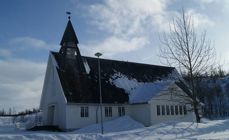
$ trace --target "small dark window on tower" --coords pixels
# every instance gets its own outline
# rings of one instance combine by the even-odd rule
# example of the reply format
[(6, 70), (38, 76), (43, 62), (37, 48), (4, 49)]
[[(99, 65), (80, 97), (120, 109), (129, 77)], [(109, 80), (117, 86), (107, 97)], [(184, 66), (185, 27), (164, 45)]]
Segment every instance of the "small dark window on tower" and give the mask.
[(67, 58), (71, 58), (71, 59), (75, 58), (76, 52), (76, 50), (72, 48), (67, 48), (66, 52), (67, 50), (66, 54)]
[(157, 105), (157, 114), (159, 117), (160, 113), (160, 105)]

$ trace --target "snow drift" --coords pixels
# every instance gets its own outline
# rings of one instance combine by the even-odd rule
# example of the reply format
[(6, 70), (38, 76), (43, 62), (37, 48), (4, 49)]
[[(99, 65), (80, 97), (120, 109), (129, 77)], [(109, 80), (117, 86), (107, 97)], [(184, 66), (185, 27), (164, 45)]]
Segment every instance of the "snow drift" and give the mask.
[[(141, 128), (145, 128), (143, 127), (145, 126), (140, 123), (135, 121), (129, 117), (127, 116), (123, 116), (125, 117), (120, 117), (114, 120), (110, 121), (104, 123), (104, 132), (106, 133), (111, 132), (115, 132), (131, 130)], [(102, 132), (100, 130), (100, 124), (92, 124), (94, 125), (87, 126), (78, 130), (74, 131), (77, 133), (98, 133)]]

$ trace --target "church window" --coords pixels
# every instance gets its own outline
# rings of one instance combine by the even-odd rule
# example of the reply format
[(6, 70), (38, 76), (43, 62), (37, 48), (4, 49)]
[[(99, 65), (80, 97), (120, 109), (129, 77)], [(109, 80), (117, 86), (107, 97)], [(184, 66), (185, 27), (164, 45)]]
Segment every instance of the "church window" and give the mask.
[(165, 115), (165, 107), (166, 106), (162, 105), (162, 115)]
[(118, 112), (119, 116), (124, 116), (125, 114), (125, 107), (118, 107)]
[(187, 110), (185, 104), (183, 107), (184, 113), (185, 116), (187, 114)]
[(166, 114), (169, 115), (170, 115), (170, 112), (169, 105), (166, 105)]
[(171, 105), (171, 115), (174, 115), (174, 107), (175, 106)]
[(72, 59), (76, 58), (75, 57), (76, 52), (75, 49), (71, 48), (67, 48), (67, 57)]
[(81, 115), (80, 113), (81, 117), (89, 117), (88, 107), (81, 107)]
[(178, 106), (176, 104), (175, 109), (175, 114), (178, 115)]
[(105, 117), (112, 117), (112, 107), (105, 107)]
[(160, 105), (157, 105), (157, 114), (159, 117), (160, 113)]
[(179, 114), (182, 115), (183, 114), (182, 107), (180, 104), (179, 109)]

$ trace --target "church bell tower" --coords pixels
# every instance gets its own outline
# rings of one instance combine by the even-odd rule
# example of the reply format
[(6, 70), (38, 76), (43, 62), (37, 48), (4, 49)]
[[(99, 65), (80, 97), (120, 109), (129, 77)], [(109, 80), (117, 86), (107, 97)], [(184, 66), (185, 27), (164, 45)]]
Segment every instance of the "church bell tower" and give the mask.
[(59, 57), (60, 63), (60, 69), (63, 71), (73, 71), (79, 73), (85, 73), (85, 69), (83, 63), (83, 62), (78, 46), (78, 39), (76, 35), (73, 27), (71, 22), (71, 18), (69, 15), (68, 20), (68, 22), (65, 30), (61, 41), (60, 43), (61, 47), (59, 51), (59, 53), (60, 59)]

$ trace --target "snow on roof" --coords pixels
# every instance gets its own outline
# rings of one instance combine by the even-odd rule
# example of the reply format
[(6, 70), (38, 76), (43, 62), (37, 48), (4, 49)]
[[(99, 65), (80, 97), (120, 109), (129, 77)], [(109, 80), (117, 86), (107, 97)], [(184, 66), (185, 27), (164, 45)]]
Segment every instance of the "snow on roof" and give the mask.
[(83, 63), (87, 74), (91, 73), (90, 72), (90, 68), (86, 59), (83, 59)]
[(125, 91), (129, 96), (129, 103), (144, 103), (149, 101), (150, 100), (161, 91), (164, 89), (165, 89), (174, 81), (169, 79), (168, 79), (153, 81), (155, 82), (139, 82), (135, 79), (133, 78), (129, 78), (119, 72), (118, 72), (114, 74), (110, 80), (109, 80), (111, 84), (115, 85), (117, 87), (124, 89)]

